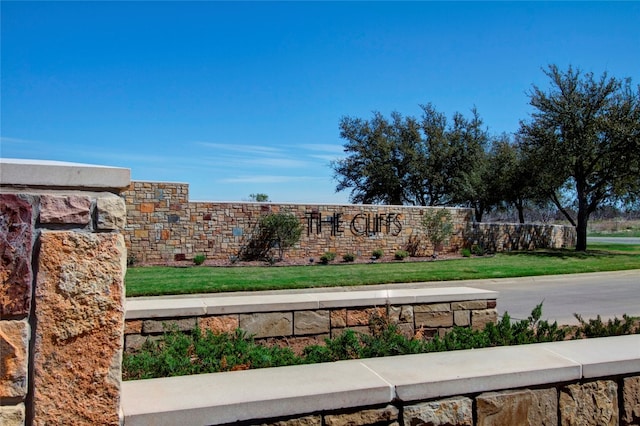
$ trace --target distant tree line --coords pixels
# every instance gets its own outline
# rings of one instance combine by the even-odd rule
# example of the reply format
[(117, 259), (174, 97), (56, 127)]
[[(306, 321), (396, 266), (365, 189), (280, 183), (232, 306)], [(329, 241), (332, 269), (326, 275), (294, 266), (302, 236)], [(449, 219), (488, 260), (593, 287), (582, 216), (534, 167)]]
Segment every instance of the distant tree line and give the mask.
[(639, 210), (640, 203), (640, 87), (632, 87), (630, 79), (617, 79), (604, 74), (599, 78), (571, 67), (564, 71), (551, 64), (544, 72), (549, 79), (549, 88), (545, 90), (534, 85), (528, 94), (530, 105), (535, 108), (530, 120), (521, 120), (519, 130), (514, 134), (490, 134), (475, 106), (468, 117), (456, 112), (450, 120), (430, 103), (420, 106), (422, 113), (419, 118), (394, 113), (388, 118), (376, 111), (371, 119), (342, 117), (339, 126), (346, 156), (331, 163), (337, 183), (336, 191), (350, 190), (350, 201), (355, 203), (429, 206), (462, 206), (473, 208), (476, 221), (482, 221), (484, 214), (516, 211), (520, 222), (524, 223), (526, 211), (559, 213), (577, 229), (577, 250), (585, 250), (587, 226), (590, 216), (600, 209)]

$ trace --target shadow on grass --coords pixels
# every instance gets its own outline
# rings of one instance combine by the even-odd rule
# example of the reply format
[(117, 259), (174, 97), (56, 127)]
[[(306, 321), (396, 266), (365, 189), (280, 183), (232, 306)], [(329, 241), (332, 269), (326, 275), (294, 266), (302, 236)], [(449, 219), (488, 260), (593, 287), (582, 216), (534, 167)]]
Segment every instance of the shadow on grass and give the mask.
[(572, 249), (558, 249), (554, 250), (548, 249), (550, 250), (523, 251), (513, 252), (505, 252), (502, 254), (509, 256), (540, 258), (572, 259), (583, 259), (599, 257), (612, 257), (616, 254), (606, 250), (598, 250), (576, 251)]

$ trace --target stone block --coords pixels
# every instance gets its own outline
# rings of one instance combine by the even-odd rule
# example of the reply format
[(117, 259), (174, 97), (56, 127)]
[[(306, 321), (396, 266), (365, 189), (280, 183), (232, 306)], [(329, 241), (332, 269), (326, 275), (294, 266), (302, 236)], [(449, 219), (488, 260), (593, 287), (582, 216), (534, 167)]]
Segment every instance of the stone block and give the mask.
[(143, 321), (141, 320), (126, 320), (125, 323), (124, 333), (125, 335), (134, 334), (138, 334), (142, 333), (142, 329)]
[(179, 331), (192, 331), (196, 326), (196, 317), (190, 318), (175, 319), (159, 320), (143, 320), (142, 331), (146, 334), (161, 333), (176, 329)]
[(376, 307), (374, 308), (352, 309), (347, 309), (347, 317), (346, 319), (348, 327), (363, 326), (368, 325), (371, 319), (376, 316), (381, 317), (386, 315), (386, 307)]
[(532, 426), (554, 426), (558, 425), (557, 410), (557, 392), (555, 388), (531, 390), (526, 389), (484, 393), (476, 397), (477, 411), (477, 426), (527, 425)]
[(330, 320), (332, 328), (342, 328), (346, 327), (347, 323), (347, 309), (338, 309), (330, 311)]
[(141, 213), (153, 213), (155, 209), (154, 203), (142, 203), (139, 205), (139, 209)]
[(270, 337), (289, 336), (293, 335), (293, 314), (290, 312), (273, 312), (271, 313), (265, 313), (243, 314), (239, 317), (240, 328), (257, 338)]
[(96, 209), (97, 211), (97, 228), (101, 230), (117, 230), (124, 229), (126, 222), (126, 208), (124, 200), (117, 196), (113, 195), (111, 196), (102, 196), (97, 199)]
[(483, 310), (475, 310), (471, 311), (471, 325), (474, 330), (480, 330), (484, 329), (485, 325), (489, 323), (496, 323), (498, 316), (496, 309), (487, 309)]
[(42, 232), (35, 295), (37, 305), (33, 371), (33, 424), (86, 424), (119, 425), (119, 408), (124, 320), (124, 276), (126, 265), (126, 251), (122, 235), (112, 233), (94, 234), (64, 231), (66, 232)]
[(451, 303), (437, 303), (435, 304), (420, 304), (413, 306), (413, 310), (415, 314), (421, 313), (442, 312), (446, 312), (451, 311)]
[(487, 309), (487, 300), (471, 300), (473, 301), (453, 302), (451, 304), (451, 309), (455, 311), (458, 310), (476, 310)]
[(239, 328), (239, 319), (237, 315), (223, 315), (219, 316), (203, 317), (198, 318), (198, 325), (202, 331), (209, 330), (216, 334), (227, 333), (232, 333)]
[(263, 423), (259, 426), (322, 426), (322, 415), (311, 415), (307, 416), (278, 421), (273, 422)]
[(363, 425), (373, 425), (388, 424), (392, 422), (397, 422), (399, 413), (398, 408), (392, 405), (389, 405), (383, 408), (373, 409), (367, 409), (354, 412), (339, 414), (329, 414), (324, 416), (324, 424), (327, 426), (340, 426)]
[(624, 411), (622, 414), (621, 424), (625, 426), (640, 425), (640, 376), (636, 376), (632, 377), (623, 378), (622, 387), (623, 385), (622, 394)]
[(40, 222), (44, 224), (65, 224), (86, 225), (90, 223), (91, 217), (91, 200), (88, 196), (76, 195), (61, 196), (51, 195), (42, 195), (40, 198)]
[(298, 311), (294, 312), (294, 334), (297, 335), (321, 334), (330, 332), (330, 315), (328, 310), (318, 310), (316, 311)]
[(0, 398), (25, 398), (27, 393), (30, 329), (29, 324), (25, 321), (0, 321)]
[(454, 310), (454, 325), (464, 327), (468, 327), (471, 323), (471, 315), (470, 311), (466, 310)]
[(393, 323), (413, 323), (414, 317), (413, 306), (409, 305), (403, 305), (401, 306), (393, 306), (389, 307), (389, 320)]
[(5, 318), (28, 315), (30, 309), (33, 277), (31, 264), (32, 252), (32, 205), (14, 194), (0, 194), (0, 317)]
[(13, 406), (0, 406), (0, 425), (5, 426), (24, 426), (26, 418), (25, 413), (25, 407), (23, 403)]
[(559, 400), (560, 424), (565, 425), (585, 426), (608, 425), (619, 425), (619, 419), (617, 386), (614, 381), (606, 380), (598, 381), (581, 384), (575, 384), (566, 386), (561, 389)]
[(438, 311), (434, 312), (415, 312), (415, 321), (416, 327), (452, 327), (454, 323), (453, 322), (453, 312), (449, 311), (441, 312)]
[(403, 416), (404, 426), (424, 425), (441, 426), (473, 426), (473, 417), (472, 400), (466, 397), (454, 397), (441, 400), (421, 403), (413, 405), (405, 406), (403, 410)]
[(136, 352), (140, 350), (145, 342), (147, 341), (148, 337), (137, 334), (130, 334), (125, 336), (124, 341), (125, 339), (125, 344), (124, 349), (127, 353)]

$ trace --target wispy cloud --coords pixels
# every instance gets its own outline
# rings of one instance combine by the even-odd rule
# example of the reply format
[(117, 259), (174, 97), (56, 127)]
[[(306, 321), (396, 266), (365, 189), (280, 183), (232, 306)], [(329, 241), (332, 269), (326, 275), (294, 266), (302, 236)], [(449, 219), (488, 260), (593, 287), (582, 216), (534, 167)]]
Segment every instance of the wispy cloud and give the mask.
[(219, 182), (224, 183), (259, 183), (263, 184), (274, 183), (280, 183), (299, 182), (303, 180), (310, 181), (319, 179), (315, 177), (303, 176), (295, 176), (273, 175), (244, 175), (246, 176), (231, 177), (220, 179)]
[(300, 144), (299, 147), (312, 151), (317, 151), (331, 153), (340, 154), (344, 154), (344, 149), (342, 145), (336, 144)]
[(246, 155), (255, 154), (259, 154), (263, 155), (268, 154), (277, 154), (282, 152), (282, 150), (278, 148), (266, 146), (259, 145), (231, 144), (217, 143), (197, 141), (198, 142), (193, 142), (197, 145), (219, 151), (238, 152), (244, 153)]
[(38, 143), (37, 141), (30, 140), (10, 137), (0, 136), (0, 144), (21, 144), (19, 145)]

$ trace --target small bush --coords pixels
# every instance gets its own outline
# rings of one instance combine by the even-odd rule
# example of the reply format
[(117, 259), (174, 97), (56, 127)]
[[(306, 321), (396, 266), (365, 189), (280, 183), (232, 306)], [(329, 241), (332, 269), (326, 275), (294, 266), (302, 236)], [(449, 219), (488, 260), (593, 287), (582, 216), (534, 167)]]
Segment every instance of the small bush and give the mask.
[(325, 265), (329, 263), (334, 260), (335, 260), (336, 256), (336, 253), (334, 252), (325, 252), (320, 258), (320, 262)]
[[(349, 329), (335, 337), (325, 339), (325, 344), (307, 346), (299, 357), (290, 349), (273, 346), (264, 346), (255, 342), (252, 336), (239, 329), (231, 333), (214, 334), (211, 330), (202, 331), (198, 326), (189, 334), (181, 332), (174, 326), (166, 330), (162, 340), (158, 341), (147, 340), (139, 352), (134, 354), (125, 353), (123, 360), (123, 380), (130, 380), (248, 369), (336, 361), (340, 360), (422, 353), (547, 342), (565, 340), (568, 329), (540, 319), (542, 314), (542, 303), (535, 307), (527, 319), (513, 322), (507, 312), (497, 324), (489, 323), (481, 331), (457, 326), (441, 338), (437, 333), (431, 341), (418, 337), (420, 333), (413, 337), (404, 336), (386, 316), (371, 316), (369, 324), (369, 333), (362, 333)], [(580, 324), (575, 337), (600, 337), (625, 334), (640, 333), (640, 327), (632, 324), (640, 320), (623, 314), (623, 320), (614, 319), (605, 324), (600, 318), (586, 322), (577, 314)]]
[(194, 256), (193, 261), (195, 265), (202, 265), (204, 262), (206, 258), (207, 257), (203, 254), (197, 254), (199, 255)]
[(399, 250), (395, 252), (395, 256), (394, 254), (396, 260), (403, 260), (409, 256), (409, 255), (408, 251), (404, 250)]
[(476, 256), (483, 256), (485, 253), (483, 247), (477, 244), (473, 244), (471, 248), (471, 253)]
[(639, 322), (638, 318), (623, 314), (623, 319), (621, 320), (616, 317), (613, 319), (609, 319), (605, 324), (602, 320), (599, 314), (596, 319), (590, 319), (586, 321), (578, 314), (574, 314), (574, 317), (579, 321), (580, 325), (576, 333), (576, 338), (586, 337), (587, 338), (614, 336), (633, 334), (640, 334), (640, 322), (637, 327), (634, 327), (634, 323)]
[(377, 259), (379, 259), (383, 257), (384, 255), (384, 251), (381, 249), (375, 249), (377, 250), (373, 250), (372, 254), (372, 258)]
[(465, 257), (471, 257), (471, 249), (469, 248), (463, 248), (461, 252), (462, 256)]
[(354, 261), (356, 256), (352, 253), (347, 253), (342, 256), (344, 262), (352, 262)]

